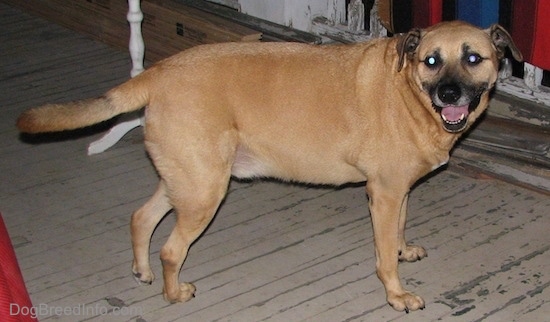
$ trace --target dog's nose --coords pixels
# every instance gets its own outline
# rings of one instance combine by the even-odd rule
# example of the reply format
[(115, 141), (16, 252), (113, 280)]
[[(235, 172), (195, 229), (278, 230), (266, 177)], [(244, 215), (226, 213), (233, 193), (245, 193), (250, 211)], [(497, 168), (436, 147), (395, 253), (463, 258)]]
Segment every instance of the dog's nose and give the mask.
[(446, 104), (453, 104), (457, 102), (460, 98), (461, 96), (461, 90), (459, 86), (455, 84), (447, 84), (445, 85), (441, 85), (438, 90), (438, 96), (441, 101)]

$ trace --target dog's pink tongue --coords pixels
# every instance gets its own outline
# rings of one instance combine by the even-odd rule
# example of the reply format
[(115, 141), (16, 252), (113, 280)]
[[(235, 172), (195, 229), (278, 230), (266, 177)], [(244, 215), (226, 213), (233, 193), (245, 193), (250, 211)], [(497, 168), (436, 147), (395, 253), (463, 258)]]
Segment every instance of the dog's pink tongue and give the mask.
[(444, 116), (445, 120), (450, 121), (448, 122), (453, 122), (461, 120), (461, 118), (468, 116), (469, 112), (468, 110), (469, 106), (465, 105), (466, 106), (447, 106), (441, 109), (441, 115)]

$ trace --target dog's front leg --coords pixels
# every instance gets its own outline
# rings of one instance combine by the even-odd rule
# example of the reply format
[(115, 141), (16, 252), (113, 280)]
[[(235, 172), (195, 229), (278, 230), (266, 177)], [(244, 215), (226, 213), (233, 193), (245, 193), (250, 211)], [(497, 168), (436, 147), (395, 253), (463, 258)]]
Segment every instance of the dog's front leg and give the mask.
[(400, 245), (398, 253), (398, 257), (400, 261), (414, 262), (420, 260), (425, 257), (427, 257), (427, 252), (423, 247), (415, 245), (407, 245), (405, 237), (405, 230), (407, 213), (408, 203), (408, 192), (405, 196), (401, 206), (399, 218), (399, 237)]
[(395, 309), (399, 311), (405, 311), (423, 309), (425, 305), (422, 298), (403, 289), (399, 278), (398, 269), (399, 250), (401, 242), (399, 234), (400, 218), (401, 208), (406, 197), (409, 187), (399, 187), (399, 185), (385, 183), (381, 184), (375, 181), (367, 183), (367, 192), (369, 196), (369, 206), (373, 225), (374, 233), (376, 256), (376, 264), (377, 274), (386, 289), (387, 302)]

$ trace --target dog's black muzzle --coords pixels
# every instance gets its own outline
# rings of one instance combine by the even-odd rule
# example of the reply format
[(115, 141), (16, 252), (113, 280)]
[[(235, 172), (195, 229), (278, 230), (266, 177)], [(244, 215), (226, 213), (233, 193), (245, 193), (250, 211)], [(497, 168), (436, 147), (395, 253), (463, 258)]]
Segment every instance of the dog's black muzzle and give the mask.
[(444, 129), (449, 132), (454, 133), (462, 131), (467, 127), (468, 121), (468, 116), (476, 109), (480, 102), (481, 96), (487, 89), (487, 85), (477, 86), (470, 86), (454, 82), (448, 82), (444, 83), (439, 83), (434, 86), (429, 87), (428, 91), (432, 100), (432, 104), (435, 110), (441, 117)]

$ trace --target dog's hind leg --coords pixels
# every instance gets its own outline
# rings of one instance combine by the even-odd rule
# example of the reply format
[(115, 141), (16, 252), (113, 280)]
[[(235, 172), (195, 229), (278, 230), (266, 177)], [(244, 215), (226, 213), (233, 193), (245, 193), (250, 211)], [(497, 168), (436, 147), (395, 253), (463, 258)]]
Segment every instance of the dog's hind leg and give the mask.
[(154, 274), (150, 268), (149, 257), (150, 240), (154, 230), (160, 221), (172, 208), (169, 202), (164, 182), (161, 180), (154, 195), (138, 210), (132, 215), (131, 226), (132, 245), (134, 254), (134, 258), (132, 270), (134, 277), (138, 283), (147, 284), (151, 284), (154, 278)]
[(163, 267), (164, 287), (163, 293), (166, 300), (172, 303), (189, 301), (194, 295), (195, 287), (190, 283), (179, 283), (179, 274), (188, 252), (190, 246), (204, 231), (211, 221), (226, 193), (230, 177), (230, 166), (223, 170), (218, 167), (212, 167), (204, 168), (204, 164), (202, 170), (192, 174), (188, 172), (184, 175), (180, 176), (171, 175), (168, 184), (170, 200), (175, 210), (177, 218), (176, 224), (166, 243), (162, 248), (160, 255)]
[(423, 247), (414, 245), (407, 245), (405, 237), (405, 230), (409, 195), (407, 194), (404, 199), (401, 208), (399, 219), (399, 238), (400, 242), (399, 255), (399, 260), (402, 261), (413, 262), (419, 260), (427, 256), (427, 252)]
[[(377, 179), (370, 179), (367, 182), (367, 192), (369, 196), (369, 206), (373, 225), (376, 255), (376, 264), (377, 274), (386, 289), (386, 295), (388, 303), (395, 309), (399, 311), (405, 311), (423, 309), (425, 305), (423, 299), (416, 295), (403, 289), (398, 272), (398, 255), (400, 244), (399, 230), (400, 220), (400, 211), (409, 188), (405, 183), (397, 181), (393, 182), (387, 180)], [(385, 178), (391, 178), (391, 176), (386, 176)]]

